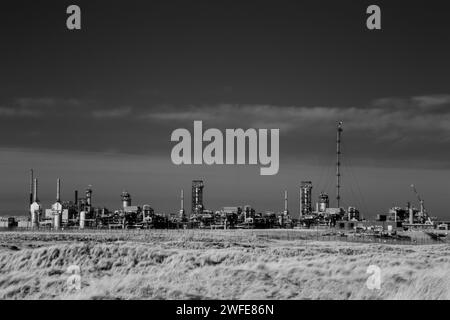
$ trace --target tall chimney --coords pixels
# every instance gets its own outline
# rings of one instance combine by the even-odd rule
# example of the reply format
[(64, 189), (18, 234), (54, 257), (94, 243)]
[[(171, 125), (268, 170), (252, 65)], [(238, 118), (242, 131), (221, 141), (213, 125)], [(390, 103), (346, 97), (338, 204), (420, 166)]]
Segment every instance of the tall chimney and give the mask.
[(34, 184), (34, 180), (33, 180), (34, 178), (33, 169), (30, 169), (30, 188), (29, 199), (30, 205), (32, 204), (34, 199), (33, 194)]
[(34, 184), (33, 199), (34, 202), (38, 202), (38, 181), (36, 177), (34, 180)]
[(182, 188), (181, 193), (181, 210), (184, 210), (184, 191)]
[(180, 213), (179, 211), (179, 216), (181, 220), (181, 222), (185, 222), (186, 220), (185, 212), (184, 207), (184, 191), (182, 188), (180, 198), (181, 204)]
[(56, 201), (59, 202), (60, 202), (60, 180), (58, 177), (57, 182), (57, 186)]
[(288, 192), (289, 191), (285, 190), (285, 194), (284, 205), (284, 209), (286, 215), (288, 211)]

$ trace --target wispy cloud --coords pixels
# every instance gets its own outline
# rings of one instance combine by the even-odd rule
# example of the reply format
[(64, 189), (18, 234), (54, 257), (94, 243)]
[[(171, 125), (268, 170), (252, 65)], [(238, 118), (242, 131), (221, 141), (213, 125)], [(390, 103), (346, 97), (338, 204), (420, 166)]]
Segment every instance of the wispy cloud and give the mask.
[(16, 98), (15, 103), (19, 106), (24, 107), (49, 106), (54, 106), (56, 103), (56, 98), (44, 97), (38, 97), (34, 98), (26, 97)]
[(107, 109), (95, 110), (91, 113), (94, 118), (98, 118), (102, 119), (107, 118), (116, 118), (125, 116), (130, 114), (132, 110), (132, 108), (127, 106), (128, 107), (123, 107), (111, 109)]
[(0, 117), (38, 117), (46, 115), (50, 117), (56, 115), (67, 115), (76, 112), (75, 108), (82, 106), (83, 102), (77, 99), (66, 99), (46, 97), (21, 97), (13, 100), (5, 105), (0, 106)]
[[(318, 156), (330, 150), (329, 146), (323, 147), (324, 143), (333, 143), (333, 131), (338, 121), (344, 121), (345, 139), (362, 159), (384, 159), (388, 162), (409, 160), (447, 162), (450, 155), (450, 94), (439, 95), (418, 95), (410, 97), (389, 97), (369, 101), (366, 105), (354, 106), (307, 106), (297, 105), (285, 106), (266, 104), (234, 104), (226, 103), (195, 105), (130, 105), (106, 107), (104, 103), (81, 103), (71, 102), (73, 107), (61, 107), (62, 101), (49, 99), (24, 99), (14, 104), (0, 106), (0, 118), (5, 119), (16, 117), (40, 117), (42, 139), (34, 141), (34, 145), (49, 146), (50, 137), (61, 136), (71, 148), (85, 150), (97, 150), (98, 146), (123, 153), (142, 153), (151, 149), (154, 153), (165, 152), (168, 146), (166, 142), (171, 130), (177, 127), (190, 128), (194, 120), (203, 120), (203, 128), (256, 128), (279, 129), (282, 140), (281, 152), (297, 157), (305, 158), (306, 154)], [(4, 121), (4, 129), (14, 133), (16, 144), (28, 146), (30, 142), (29, 135), (18, 124), (22, 119), (15, 121)], [(123, 119), (125, 125), (120, 134), (103, 126), (96, 125), (103, 120)], [(68, 119), (81, 120), (93, 126), (88, 142), (80, 138), (84, 133), (77, 130), (76, 121), (64, 122)], [(140, 142), (144, 137), (151, 148), (145, 149)], [(5, 140), (4, 144), (9, 146), (10, 140)], [(117, 139), (112, 140), (111, 135), (117, 135)]]
[(15, 104), (22, 107), (29, 108), (33, 107), (35, 108), (39, 108), (63, 106), (69, 106), (74, 107), (82, 105), (84, 102), (78, 99), (72, 98), (67, 98), (45, 97), (23, 97), (15, 99)]
[(391, 136), (399, 130), (407, 130), (411, 133), (419, 131), (434, 131), (439, 130), (450, 135), (450, 95), (425, 95), (403, 98), (390, 97), (375, 100), (364, 106), (335, 107), (331, 106), (290, 106), (235, 104), (226, 104), (191, 106), (181, 109), (170, 107), (161, 108), (156, 111), (142, 115), (141, 118), (165, 121), (201, 120), (210, 122), (212, 125), (219, 124), (231, 126), (242, 125), (249, 127), (279, 127), (285, 130), (294, 130), (298, 128), (314, 127), (316, 131), (322, 126), (341, 120), (346, 122), (346, 126), (354, 129), (376, 131), (385, 130)]
[(41, 115), (40, 111), (32, 110), (27, 108), (19, 107), (0, 107), (0, 117), (37, 117)]

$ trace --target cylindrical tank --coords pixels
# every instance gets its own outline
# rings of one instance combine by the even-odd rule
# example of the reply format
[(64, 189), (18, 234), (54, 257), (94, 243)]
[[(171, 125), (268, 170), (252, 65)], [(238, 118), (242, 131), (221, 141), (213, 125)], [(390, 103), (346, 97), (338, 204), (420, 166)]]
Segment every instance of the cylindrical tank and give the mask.
[(124, 191), (121, 196), (122, 200), (123, 208), (124, 209), (127, 207), (131, 206), (131, 198), (130, 194), (126, 191)]
[(54, 229), (58, 230), (59, 228), (60, 230), (61, 220), (61, 215), (59, 213), (55, 213), (53, 218), (54, 220)]
[(52, 212), (53, 226), (55, 229), (59, 229), (61, 225), (62, 215), (63, 208), (60, 202), (57, 202), (52, 205)]
[(31, 221), (33, 229), (34, 228), (39, 227), (39, 223), (41, 211), (42, 210), (41, 205), (37, 202), (33, 202), (33, 203), (30, 207)]
[(319, 197), (319, 212), (325, 212), (326, 210), (329, 206), (329, 198), (327, 194), (323, 193), (321, 193)]
[(31, 217), (32, 228), (33, 227), (38, 227), (38, 219), (37, 214), (36, 212), (32, 212)]
[(38, 212), (33, 210), (31, 213), (31, 219), (32, 227), (38, 227), (39, 225), (39, 214)]
[(86, 212), (85, 211), (81, 211), (80, 214), (80, 229), (84, 229), (85, 225)]

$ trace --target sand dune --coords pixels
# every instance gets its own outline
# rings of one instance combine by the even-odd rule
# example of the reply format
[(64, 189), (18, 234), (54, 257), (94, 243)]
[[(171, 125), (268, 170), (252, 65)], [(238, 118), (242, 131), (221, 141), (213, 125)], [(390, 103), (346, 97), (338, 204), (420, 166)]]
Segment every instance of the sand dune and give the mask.
[[(68, 234), (10, 233), (0, 235), (0, 299), (7, 299), (450, 299), (450, 248), (448, 244), (428, 245), (424, 246), (367, 244), (294, 240), (261, 239), (254, 234), (238, 232), (196, 233), (180, 233), (149, 232), (145, 233)], [(369, 265), (378, 265), (381, 269), (382, 281), (380, 290), (369, 290), (365, 283), (369, 276), (366, 272)], [(81, 290), (71, 289), (66, 283), (69, 275), (66, 271), (70, 265), (80, 266)]]

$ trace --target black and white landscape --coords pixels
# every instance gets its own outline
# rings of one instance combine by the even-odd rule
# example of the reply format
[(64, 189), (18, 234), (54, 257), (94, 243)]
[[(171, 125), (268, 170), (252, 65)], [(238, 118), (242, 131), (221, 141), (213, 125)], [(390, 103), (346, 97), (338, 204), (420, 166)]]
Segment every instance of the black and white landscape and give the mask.
[[(433, 299), (450, 299), (450, 261), (448, 244), (450, 181), (450, 25), (445, 1), (246, 1), (201, 0), (189, 1), (44, 1), (10, 1), (0, 9), (0, 221), (0, 299)], [(252, 135), (242, 149), (228, 146), (232, 132)], [(371, 4), (380, 8), (379, 28), (368, 28)], [(202, 180), (202, 200), (194, 201), (193, 181)], [(300, 188), (311, 181), (312, 189), (303, 203)], [(79, 8), (80, 20), (74, 20), (72, 4)], [(34, 177), (39, 180), (38, 197), (34, 197)], [(318, 201), (323, 194), (328, 196), (323, 210)], [(338, 123), (344, 130), (336, 143), (336, 131)], [(57, 221), (51, 214), (61, 211)]]

